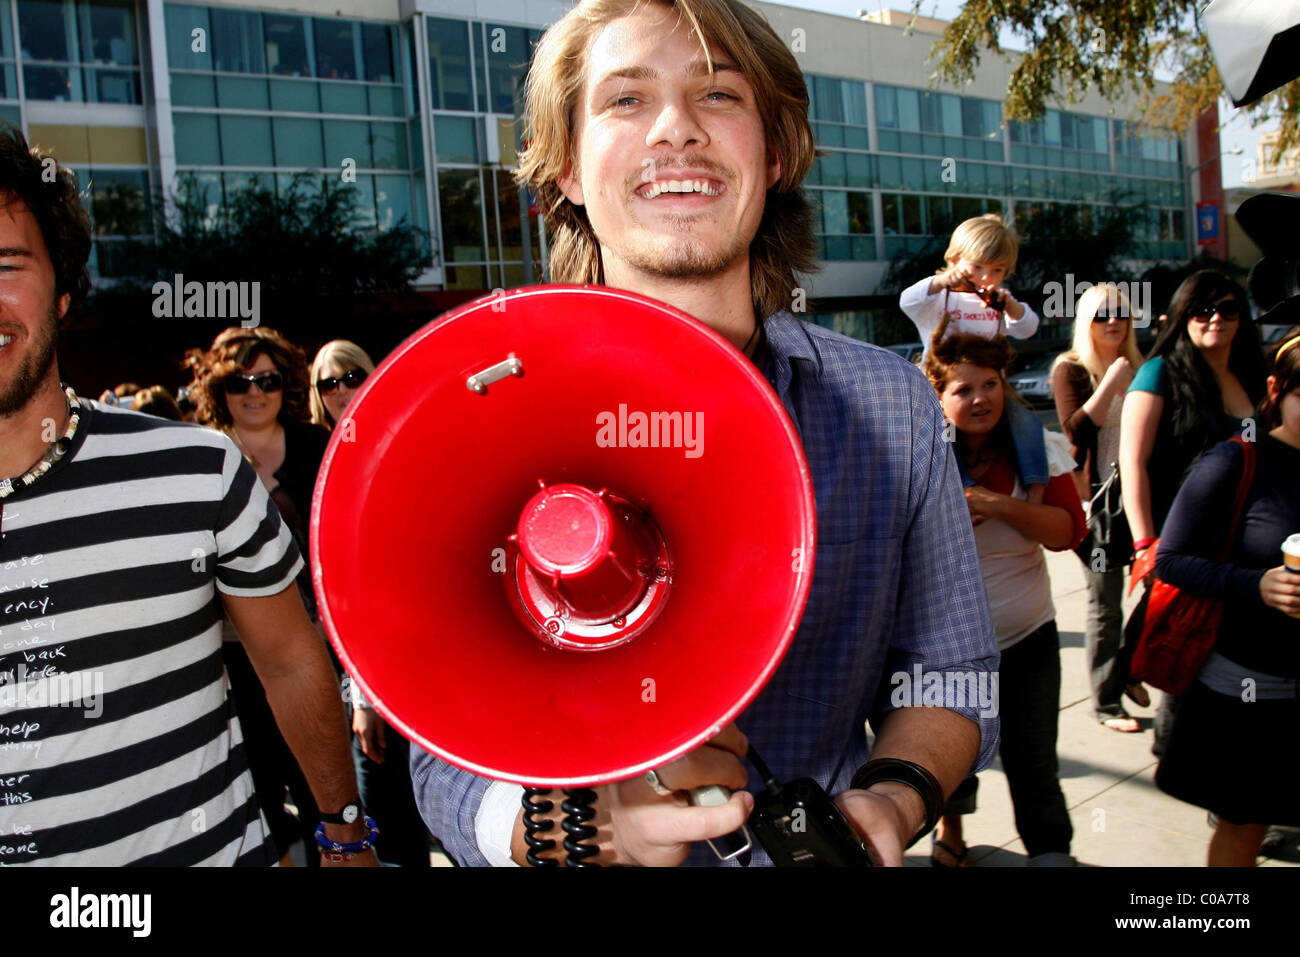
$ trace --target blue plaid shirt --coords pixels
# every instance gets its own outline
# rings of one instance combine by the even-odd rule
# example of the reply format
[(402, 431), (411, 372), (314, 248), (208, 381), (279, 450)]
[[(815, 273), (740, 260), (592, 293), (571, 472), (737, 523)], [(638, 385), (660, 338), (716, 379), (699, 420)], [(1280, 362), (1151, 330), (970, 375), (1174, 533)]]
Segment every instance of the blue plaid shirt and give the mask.
[[(800, 434), (812, 476), (817, 506), (817, 549), (811, 593), (797, 634), (774, 677), (736, 722), (780, 779), (812, 776), (833, 795), (847, 788), (852, 774), (869, 757), (864, 721), (878, 722), (893, 709), (891, 676), (919, 665), (927, 673), (996, 672), (999, 659), (971, 525), (954, 454), (943, 438), (944, 419), (934, 390), (918, 369), (896, 354), (799, 320), (784, 310), (767, 318), (768, 377)], [(475, 842), (475, 815), (489, 782), (412, 747), (411, 767), (416, 799), (426, 821), (453, 857), (464, 866), (486, 864)], [(981, 740), (975, 771), (991, 762), (998, 742), (998, 718), (974, 706), (954, 709), (979, 725)], [(688, 864), (718, 863), (703, 843), (695, 847)], [(750, 789), (762, 788), (757, 774), (750, 774)], [(759, 850), (754, 863), (770, 863)]]

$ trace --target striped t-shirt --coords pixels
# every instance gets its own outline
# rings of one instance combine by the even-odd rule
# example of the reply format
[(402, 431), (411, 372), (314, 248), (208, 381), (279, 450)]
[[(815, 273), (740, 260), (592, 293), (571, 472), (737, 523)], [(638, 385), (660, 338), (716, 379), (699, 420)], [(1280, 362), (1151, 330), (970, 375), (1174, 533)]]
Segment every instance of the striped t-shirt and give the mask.
[(258, 477), (227, 437), (216, 431), (82, 401), (79, 428), (68, 452), (43, 477), (0, 501), (0, 864), (109, 865), (269, 864), (276, 858), (255, 795), (221, 660), (221, 594), (266, 597), (291, 586), (303, 559)]

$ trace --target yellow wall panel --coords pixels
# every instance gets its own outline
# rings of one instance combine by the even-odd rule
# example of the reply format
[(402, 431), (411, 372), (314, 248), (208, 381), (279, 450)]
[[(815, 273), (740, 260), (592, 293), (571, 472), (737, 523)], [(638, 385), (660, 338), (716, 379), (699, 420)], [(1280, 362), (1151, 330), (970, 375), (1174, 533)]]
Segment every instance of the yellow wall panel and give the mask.
[(43, 151), (52, 154), (61, 164), (85, 164), (90, 162), (90, 147), (87, 128), (83, 126), (29, 124), (29, 142)]
[(137, 127), (93, 126), (88, 128), (90, 153), (90, 161), (95, 164), (130, 164), (147, 165), (148, 158), (144, 128)]

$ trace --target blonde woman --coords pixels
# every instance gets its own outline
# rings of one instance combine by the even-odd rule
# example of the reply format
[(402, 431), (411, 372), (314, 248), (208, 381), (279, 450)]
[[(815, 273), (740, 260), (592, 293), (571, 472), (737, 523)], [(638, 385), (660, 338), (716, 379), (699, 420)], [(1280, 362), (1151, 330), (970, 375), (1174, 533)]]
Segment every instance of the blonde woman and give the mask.
[[(430, 861), (424, 825), (415, 806), (408, 766), (410, 744), (375, 711), (354, 682), (349, 682), (352, 708), (353, 756), (360, 786), (362, 804), (368, 814), (384, 823), (384, 830), (374, 845), (381, 863), (394, 866), (429, 867)], [(313, 422), (332, 430), (375, 365), (367, 353), (354, 342), (339, 339), (326, 343), (317, 353), (310, 369), (310, 408)]]
[(338, 339), (326, 343), (318, 352), (312, 364), (310, 375), (312, 386), (309, 398), (312, 422), (331, 430), (358, 389), (375, 367), (374, 363), (363, 349), (351, 341)]
[[(1133, 308), (1125, 292), (1114, 284), (1101, 284), (1085, 290), (1076, 306), (1073, 348), (1056, 359), (1052, 379), (1058, 418), (1080, 466), (1074, 473), (1081, 499), (1087, 502), (1118, 467), (1121, 412), (1126, 391), (1142, 361), (1137, 344)], [(1140, 730), (1137, 720), (1127, 714), (1121, 700), (1127, 684), (1127, 669), (1121, 650), (1123, 631), (1122, 595), (1124, 574), (1122, 563), (1106, 563), (1099, 571), (1091, 556), (1090, 542), (1086, 538), (1080, 554), (1089, 591), (1085, 648), (1091, 684), (1094, 715), (1106, 728), (1129, 734)], [(1127, 688), (1130, 697), (1141, 706), (1149, 706), (1149, 696), (1139, 683)]]

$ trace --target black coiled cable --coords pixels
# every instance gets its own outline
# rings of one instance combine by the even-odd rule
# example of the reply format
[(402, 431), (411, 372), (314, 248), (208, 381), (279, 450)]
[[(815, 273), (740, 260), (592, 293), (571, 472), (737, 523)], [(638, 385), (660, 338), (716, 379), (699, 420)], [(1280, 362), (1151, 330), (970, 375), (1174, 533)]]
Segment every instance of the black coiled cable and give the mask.
[(553, 849), (556, 845), (556, 840), (537, 837), (538, 832), (544, 832), (552, 829), (554, 822), (549, 819), (534, 819), (534, 814), (547, 814), (555, 805), (545, 797), (551, 793), (549, 789), (526, 786), (522, 800), (524, 810), (523, 819), (525, 830), (525, 841), (528, 847), (525, 860), (533, 867), (559, 867), (559, 860), (538, 856), (543, 852)]
[(593, 858), (599, 854), (599, 847), (585, 842), (597, 838), (597, 828), (587, 823), (597, 814), (593, 805), (598, 794), (590, 788), (565, 789), (566, 798), (560, 807), (567, 814), (561, 826), (567, 835), (562, 844), (567, 853), (566, 867), (593, 867), (600, 866), (588, 858)]

